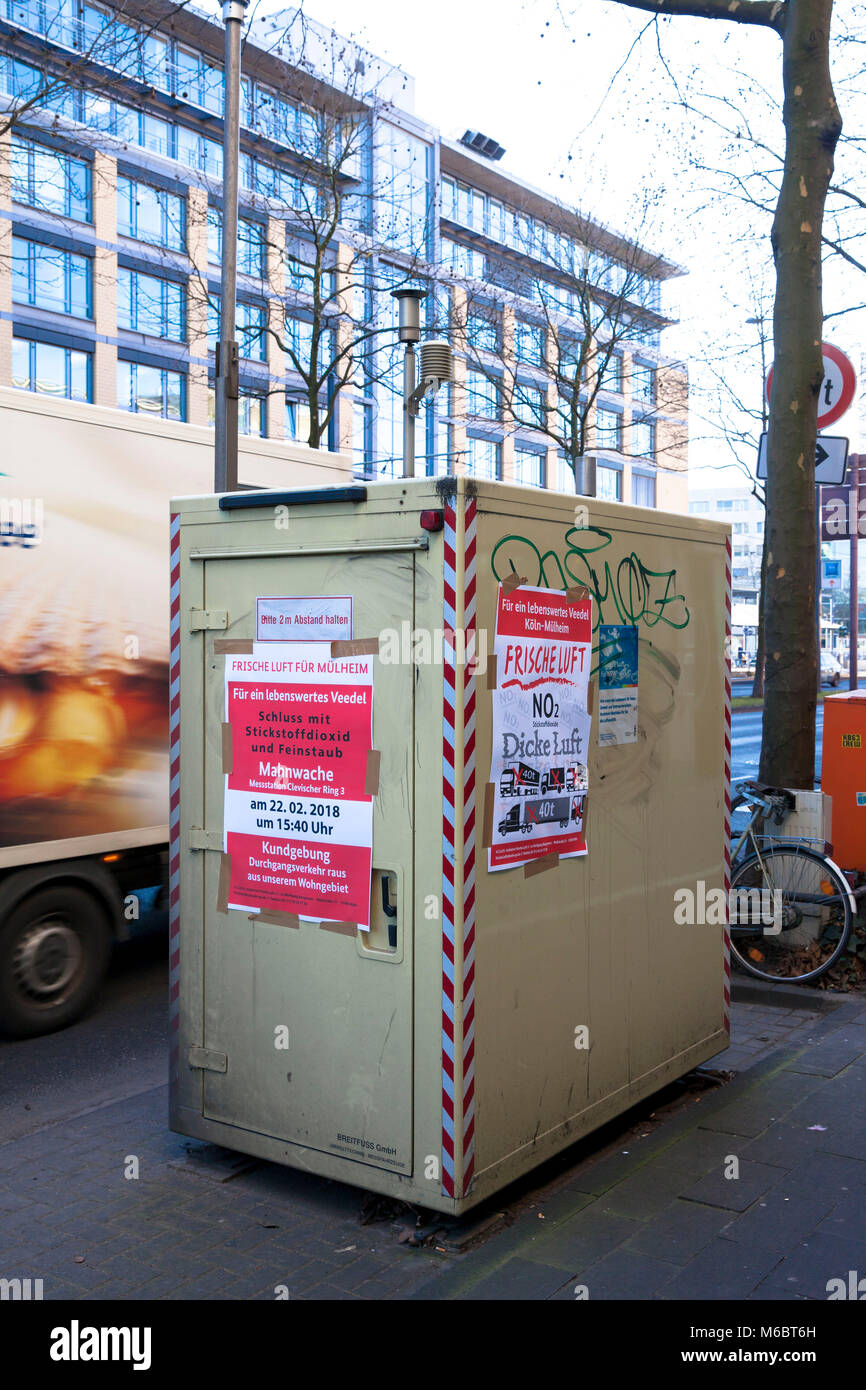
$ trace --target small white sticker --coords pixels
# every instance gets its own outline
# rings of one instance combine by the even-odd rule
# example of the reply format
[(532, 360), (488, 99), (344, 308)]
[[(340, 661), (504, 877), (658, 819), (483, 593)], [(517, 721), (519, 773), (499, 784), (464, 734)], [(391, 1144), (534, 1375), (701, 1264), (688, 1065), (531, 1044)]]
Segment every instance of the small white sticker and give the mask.
[(281, 641), (329, 642), (335, 640), (350, 640), (353, 635), (353, 601), (351, 596), (294, 596), (290, 597), (257, 597), (257, 618), (256, 641)]

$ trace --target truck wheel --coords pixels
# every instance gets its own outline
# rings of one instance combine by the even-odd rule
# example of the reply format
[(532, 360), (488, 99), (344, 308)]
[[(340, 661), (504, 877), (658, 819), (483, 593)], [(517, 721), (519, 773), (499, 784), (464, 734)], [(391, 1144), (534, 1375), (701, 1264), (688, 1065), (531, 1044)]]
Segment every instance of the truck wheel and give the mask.
[(67, 1026), (80, 1016), (96, 996), (107, 970), (111, 943), (110, 926), (105, 909), (96, 897), (77, 886), (49, 885), (30, 894), (12, 909), (0, 932), (0, 1027), (8, 1036), (33, 1037)]

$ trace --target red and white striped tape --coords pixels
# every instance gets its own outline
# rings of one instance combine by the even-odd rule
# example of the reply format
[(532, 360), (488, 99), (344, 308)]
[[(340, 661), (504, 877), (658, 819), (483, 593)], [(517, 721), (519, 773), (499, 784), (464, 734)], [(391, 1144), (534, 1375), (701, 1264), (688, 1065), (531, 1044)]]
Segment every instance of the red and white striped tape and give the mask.
[[(474, 674), (467, 657), (475, 654), (476, 628), (476, 505), (473, 498), (465, 503), (462, 532), (458, 532), (458, 515), (453, 503), (446, 504), (444, 534), (443, 756), (442, 929), (442, 1022), (441, 1103), (442, 1189), (450, 1197), (468, 1193), (474, 1170), (474, 995), (476, 793), (475, 788), (475, 738), (476, 720)], [(462, 581), (463, 641), (457, 644), (458, 585)], [(456, 808), (459, 801), (462, 809), (461, 824), (457, 823)], [(462, 545), (462, 563), (458, 566), (458, 544)], [(462, 672), (458, 675), (458, 651), (462, 660)]]
[(726, 1032), (730, 1037), (731, 960), (729, 912), (731, 873), (731, 616), (732, 594), (731, 540), (729, 536), (726, 540), (725, 581), (725, 654), (724, 749), (724, 797), (725, 803), (724, 826), (724, 882), (725, 904), (724, 956), (724, 1023)]
[(179, 1077), (180, 905), (179, 886), (180, 864), (180, 526), (180, 515), (172, 514), (170, 526), (170, 641), (169, 708), (170, 795), (169, 812), (169, 935), (170, 957), (169, 980), (170, 1073), (170, 1085), (173, 1092), (177, 1086)]

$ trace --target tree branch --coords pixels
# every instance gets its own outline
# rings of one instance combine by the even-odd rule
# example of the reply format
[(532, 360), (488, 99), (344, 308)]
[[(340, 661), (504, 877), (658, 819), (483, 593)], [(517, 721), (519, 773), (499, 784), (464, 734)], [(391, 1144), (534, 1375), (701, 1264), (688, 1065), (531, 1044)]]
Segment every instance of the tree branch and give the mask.
[(781, 34), (784, 27), (787, 5), (781, 0), (613, 0), (619, 4), (655, 14), (729, 20), (729, 22), (760, 25), (771, 28)]

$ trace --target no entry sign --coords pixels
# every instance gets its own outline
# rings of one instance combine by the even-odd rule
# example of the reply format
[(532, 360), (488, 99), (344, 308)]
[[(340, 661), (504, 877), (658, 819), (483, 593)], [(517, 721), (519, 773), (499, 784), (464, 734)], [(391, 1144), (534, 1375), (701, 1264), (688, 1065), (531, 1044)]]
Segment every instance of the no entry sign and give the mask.
[[(819, 430), (828, 427), (842, 417), (853, 403), (856, 390), (856, 374), (852, 363), (845, 353), (833, 344), (822, 343), (824, 375), (819, 394), (817, 425)], [(770, 401), (774, 368), (770, 368), (766, 382), (766, 398)]]

